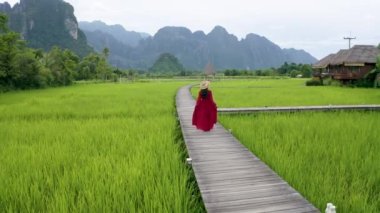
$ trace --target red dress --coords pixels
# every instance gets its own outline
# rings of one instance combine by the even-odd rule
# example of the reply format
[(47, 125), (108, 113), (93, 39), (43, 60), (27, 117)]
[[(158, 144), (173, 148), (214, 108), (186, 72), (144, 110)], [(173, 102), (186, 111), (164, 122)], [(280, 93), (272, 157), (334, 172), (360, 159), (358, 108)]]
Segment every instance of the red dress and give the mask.
[(199, 129), (200, 129), (204, 131), (210, 131), (213, 127), (217, 120), (217, 107), (213, 99), (212, 93), (209, 89), (206, 97), (202, 98), (201, 93), (201, 91), (199, 92), (195, 108), (193, 113), (192, 124), (196, 126), (198, 130)]

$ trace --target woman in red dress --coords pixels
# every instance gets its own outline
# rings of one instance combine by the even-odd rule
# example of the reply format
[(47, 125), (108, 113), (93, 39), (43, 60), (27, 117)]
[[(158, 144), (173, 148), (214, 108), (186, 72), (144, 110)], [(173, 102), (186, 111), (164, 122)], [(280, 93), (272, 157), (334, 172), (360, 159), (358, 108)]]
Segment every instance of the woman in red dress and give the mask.
[(198, 96), (195, 108), (193, 113), (192, 124), (196, 126), (198, 130), (199, 129), (200, 129), (204, 131), (210, 131), (213, 127), (217, 120), (217, 107), (213, 99), (212, 92), (208, 89), (210, 82), (208, 81), (202, 81), (200, 86), (200, 90)]

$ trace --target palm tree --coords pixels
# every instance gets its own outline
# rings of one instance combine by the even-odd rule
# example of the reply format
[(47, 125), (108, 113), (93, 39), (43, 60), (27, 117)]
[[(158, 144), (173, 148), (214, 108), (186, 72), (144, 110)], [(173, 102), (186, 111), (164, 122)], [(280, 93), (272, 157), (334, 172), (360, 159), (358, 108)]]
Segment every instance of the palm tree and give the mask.
[(110, 52), (108, 48), (106, 48), (108, 47), (104, 48), (102, 52), (104, 57), (107, 59), (108, 59), (109, 55)]

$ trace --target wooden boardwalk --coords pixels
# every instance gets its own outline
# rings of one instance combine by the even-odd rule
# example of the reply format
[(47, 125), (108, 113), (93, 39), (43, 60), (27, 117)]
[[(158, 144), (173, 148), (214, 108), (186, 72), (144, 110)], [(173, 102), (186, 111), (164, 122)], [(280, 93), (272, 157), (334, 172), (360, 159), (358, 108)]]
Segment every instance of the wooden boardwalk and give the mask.
[(318, 210), (291, 187), (266, 165), (255, 156), (225, 129), (218, 123), (211, 132), (205, 132), (198, 130), (191, 124), (192, 114), (195, 102), (192, 97), (189, 91), (190, 85), (182, 88), (178, 91), (176, 99), (177, 109), (183, 135), (188, 151), (190, 158), (192, 158), (192, 165), (199, 188), (206, 208), (208, 212), (289, 212), (293, 213), (302, 212), (320, 212)]
[(279, 107), (260, 107), (238, 108), (222, 108), (218, 109), (218, 112), (223, 113), (233, 114), (236, 113), (251, 113), (272, 112), (289, 112), (310, 111), (327, 111), (348, 110), (354, 110), (371, 111), (380, 110), (380, 105), (331, 105), (329, 106), (301, 106)]

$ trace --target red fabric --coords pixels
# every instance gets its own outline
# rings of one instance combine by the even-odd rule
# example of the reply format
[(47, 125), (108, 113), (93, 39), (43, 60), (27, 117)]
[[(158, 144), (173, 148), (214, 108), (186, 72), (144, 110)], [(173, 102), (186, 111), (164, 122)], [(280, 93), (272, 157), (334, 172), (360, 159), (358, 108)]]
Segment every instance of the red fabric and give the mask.
[(200, 129), (204, 131), (210, 131), (213, 127), (214, 125), (217, 121), (217, 107), (213, 99), (212, 93), (209, 89), (206, 97), (204, 98), (201, 97), (201, 92), (199, 92), (195, 108), (193, 113), (192, 124), (196, 126), (198, 130), (199, 129)]

